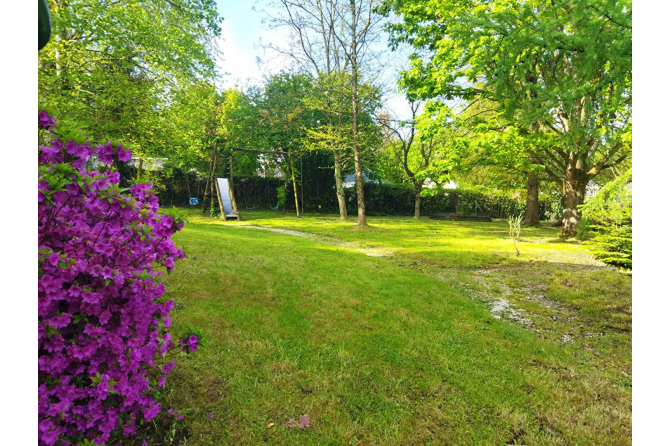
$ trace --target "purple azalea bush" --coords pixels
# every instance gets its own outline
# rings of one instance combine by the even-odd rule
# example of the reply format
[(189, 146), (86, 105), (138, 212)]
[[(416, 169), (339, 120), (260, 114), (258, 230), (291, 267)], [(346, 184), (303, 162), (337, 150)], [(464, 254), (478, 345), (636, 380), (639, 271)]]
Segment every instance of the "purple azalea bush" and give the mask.
[(131, 152), (110, 143), (93, 147), (87, 139), (76, 136), (71, 130), (59, 127), (51, 116), (42, 111), (39, 115), (39, 125), (49, 142), (39, 147), (38, 213), (39, 225), (38, 337), (39, 341), (39, 443), (45, 445), (104, 444), (135, 433), (137, 425), (154, 418), (162, 410), (153, 393), (165, 383), (165, 376), (174, 366), (174, 362), (160, 361), (171, 348), (195, 352), (198, 342), (197, 335), (174, 344), (168, 331), (173, 301), (159, 302), (165, 290), (157, 265), (172, 271), (176, 260), (184, 257), (181, 249), (176, 248), (170, 237), (184, 225), (171, 216), (158, 214), (159, 205), (150, 185), (138, 184), (125, 191), (119, 187), (119, 173), (110, 168), (99, 171), (87, 169), (87, 160), (95, 155), (98, 162), (109, 166), (114, 160), (125, 162), (131, 160)]

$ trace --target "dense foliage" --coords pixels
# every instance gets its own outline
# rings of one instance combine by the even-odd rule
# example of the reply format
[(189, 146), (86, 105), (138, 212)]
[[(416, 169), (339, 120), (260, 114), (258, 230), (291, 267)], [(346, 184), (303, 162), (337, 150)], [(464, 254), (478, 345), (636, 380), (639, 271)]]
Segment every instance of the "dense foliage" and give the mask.
[[(184, 225), (171, 216), (158, 214), (158, 201), (149, 184), (137, 184), (129, 189), (129, 194), (119, 187), (119, 173), (108, 168), (115, 161), (123, 162), (131, 159), (131, 153), (111, 143), (94, 146), (76, 131), (64, 125), (57, 126), (50, 116), (41, 111), (39, 118), (42, 144), (39, 148), (38, 212), (39, 268), (38, 294), (39, 384), (39, 444), (50, 445), (92, 441), (99, 444), (135, 433), (136, 424), (153, 419), (162, 408), (152, 394), (164, 384), (165, 376), (174, 366), (174, 362), (157, 366), (156, 359), (175, 346), (168, 331), (173, 301), (159, 302), (165, 289), (157, 266), (172, 270), (176, 259), (184, 258), (181, 249), (175, 247), (170, 237)], [(197, 337), (189, 337), (178, 346), (193, 352), (197, 346)], [(105, 170), (96, 171), (86, 168), (93, 160)]]
[(192, 164), (206, 144), (202, 122), (207, 110), (206, 103), (207, 85), (213, 84), (215, 76), (216, 39), (220, 34), (220, 18), (213, 0), (174, 1), (164, 0), (49, 0), (52, 22), (52, 39), (39, 53), (39, 87), (40, 103), (50, 112), (86, 128), (89, 136), (94, 140), (113, 139), (132, 151), (135, 158), (166, 158), (169, 165)]
[(580, 217), (578, 206), (584, 202), (586, 184), (602, 172), (630, 158), (632, 125), (632, 3), (628, 0), (574, 0), (563, 2), (539, 0), (524, 2), (505, 0), (474, 2), (458, 0), (386, 0), (382, 8), (385, 13), (402, 16), (402, 21), (390, 25), (393, 44), (411, 44), (415, 50), (410, 59), (410, 68), (402, 74), (401, 83), (414, 98), (431, 99), (446, 104), (447, 99), (462, 98), (472, 104), (483, 99), (492, 106), (490, 113), (480, 115), (479, 123), (467, 122), (468, 139), (472, 130), (482, 129), (485, 140), (492, 133), (514, 130), (524, 143), (512, 145), (511, 156), (497, 157), (514, 167), (521, 158), (541, 167), (549, 177), (564, 189), (563, 235), (574, 235)]
[(632, 169), (606, 185), (581, 208), (585, 222), (596, 234), (590, 241), (594, 249), (594, 256), (606, 263), (627, 268), (632, 268)]

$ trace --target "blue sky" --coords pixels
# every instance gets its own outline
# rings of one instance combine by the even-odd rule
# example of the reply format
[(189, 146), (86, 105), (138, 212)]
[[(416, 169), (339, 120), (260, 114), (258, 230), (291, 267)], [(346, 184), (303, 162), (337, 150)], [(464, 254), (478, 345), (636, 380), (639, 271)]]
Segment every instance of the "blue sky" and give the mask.
[[(275, 61), (272, 65), (265, 63), (260, 70), (256, 58), (265, 60), (263, 51), (258, 44), (261, 39), (265, 43), (271, 42), (281, 46), (285, 41), (285, 37), (280, 30), (271, 30), (262, 25), (262, 5), (258, 5), (256, 0), (216, 0), (219, 13), (223, 18), (221, 38), (219, 40), (219, 48), (223, 55), (219, 64), (220, 72), (230, 73), (223, 76), (222, 86), (229, 89), (235, 85), (242, 87), (248, 85), (261, 84), (264, 70), (267, 74), (272, 74), (287, 66)], [(409, 109), (401, 95), (389, 94), (384, 108), (390, 110), (401, 118), (408, 118)], [(395, 84), (395, 71), (391, 63), (386, 77), (388, 89), (392, 89)], [(398, 66), (403, 65), (404, 59), (398, 58)], [(390, 61), (396, 57), (389, 57)]]
[(223, 60), (220, 64), (220, 70), (231, 74), (224, 76), (223, 86), (231, 87), (236, 83), (244, 86), (247, 82), (247, 78), (251, 78), (252, 83), (260, 83), (262, 76), (255, 59), (263, 56), (262, 49), (253, 47), (258, 46), (259, 38), (265, 40), (282, 37), (275, 32), (261, 28), (261, 14), (253, 9), (255, 1), (251, 0), (217, 0), (219, 14), (225, 18), (222, 25), (222, 33), (218, 48), (223, 52)]

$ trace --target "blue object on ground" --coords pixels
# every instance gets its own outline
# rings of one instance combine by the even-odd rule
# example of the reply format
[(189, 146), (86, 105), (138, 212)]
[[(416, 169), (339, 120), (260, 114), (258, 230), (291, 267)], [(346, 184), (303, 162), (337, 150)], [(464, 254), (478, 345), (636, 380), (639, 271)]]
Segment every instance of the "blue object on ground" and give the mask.
[(193, 198), (193, 197), (189, 199), (190, 206), (191, 205), (198, 205), (199, 203), (199, 202), (198, 198)]

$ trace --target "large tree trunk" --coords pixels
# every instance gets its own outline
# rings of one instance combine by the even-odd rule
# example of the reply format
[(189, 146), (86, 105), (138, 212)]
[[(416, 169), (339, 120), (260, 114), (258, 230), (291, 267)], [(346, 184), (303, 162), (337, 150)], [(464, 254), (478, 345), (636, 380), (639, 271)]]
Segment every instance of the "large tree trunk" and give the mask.
[(420, 184), (415, 184), (415, 204), (414, 219), (419, 219), (420, 217), (420, 212), (421, 194), (423, 183), (418, 183)]
[(535, 226), (539, 224), (539, 182), (536, 175), (533, 173), (529, 173), (528, 177), (525, 224), (528, 226)]
[(340, 218), (342, 220), (346, 220), (347, 216), (346, 201), (343, 185), (342, 179), (341, 158), (341, 154), (340, 150), (334, 150), (334, 161), (335, 173), (334, 173), (336, 184), (336, 193), (338, 202)]
[(565, 175), (565, 179), (563, 195), (563, 208), (562, 231), (562, 236), (571, 237), (575, 236), (577, 232), (577, 225), (582, 217), (578, 207), (584, 203), (586, 187), (589, 179), (582, 162), (576, 158), (576, 155), (572, 155), (568, 163)]

